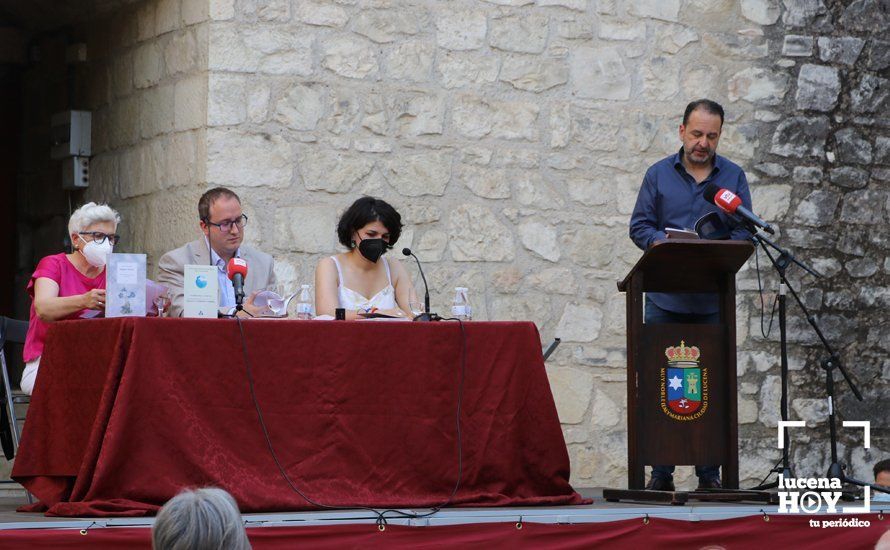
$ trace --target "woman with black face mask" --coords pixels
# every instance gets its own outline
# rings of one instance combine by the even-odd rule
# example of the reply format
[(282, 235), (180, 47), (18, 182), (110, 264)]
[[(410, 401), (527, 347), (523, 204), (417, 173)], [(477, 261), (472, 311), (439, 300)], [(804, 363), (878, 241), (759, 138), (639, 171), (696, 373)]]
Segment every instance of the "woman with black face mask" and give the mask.
[(321, 260), (316, 269), (315, 279), (317, 315), (335, 315), (335, 308), (345, 308), (347, 319), (356, 319), (372, 313), (410, 319), (409, 301), (414, 294), (413, 284), (404, 266), (399, 261), (390, 261), (383, 255), (396, 244), (402, 229), (401, 217), (393, 207), (384, 201), (370, 197), (362, 197), (353, 203), (340, 218), (337, 228), (338, 240), (348, 251)]

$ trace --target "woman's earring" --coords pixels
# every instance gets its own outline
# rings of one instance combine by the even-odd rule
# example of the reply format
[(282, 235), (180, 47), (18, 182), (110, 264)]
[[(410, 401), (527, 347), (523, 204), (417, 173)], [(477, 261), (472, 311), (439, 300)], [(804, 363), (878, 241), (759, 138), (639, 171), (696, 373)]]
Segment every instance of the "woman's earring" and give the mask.
[(355, 248), (356, 245), (355, 240), (352, 240), (351, 243), (351, 248)]

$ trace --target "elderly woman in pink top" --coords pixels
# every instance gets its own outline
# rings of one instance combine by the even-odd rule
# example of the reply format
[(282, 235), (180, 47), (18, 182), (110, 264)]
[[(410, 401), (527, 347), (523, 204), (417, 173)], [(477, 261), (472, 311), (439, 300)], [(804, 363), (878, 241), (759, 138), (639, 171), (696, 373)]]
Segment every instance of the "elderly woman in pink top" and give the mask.
[(60, 320), (82, 318), (91, 310), (101, 312), (105, 308), (106, 281), (105, 270), (106, 258), (119, 238), (115, 231), (120, 220), (119, 214), (107, 205), (90, 202), (77, 209), (70, 218), (68, 228), (74, 251), (69, 254), (61, 253), (44, 257), (38, 264), (27, 286), (27, 290), (32, 299), (29, 328), (24, 348), (25, 369), (22, 376), (21, 389), (28, 394), (32, 393), (49, 323)]

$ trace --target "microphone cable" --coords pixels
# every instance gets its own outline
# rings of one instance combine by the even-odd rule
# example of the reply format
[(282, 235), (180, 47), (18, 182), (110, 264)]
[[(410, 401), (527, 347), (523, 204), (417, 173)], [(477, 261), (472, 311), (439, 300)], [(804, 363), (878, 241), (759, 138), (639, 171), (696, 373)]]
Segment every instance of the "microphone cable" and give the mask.
[(759, 260), (760, 247), (755, 245), (755, 261), (761, 313), (760, 318), (760, 325), (761, 333), (765, 339), (769, 338), (772, 329), (778, 303), (778, 292), (772, 302), (768, 328), (764, 329), (765, 313), (765, 305), (764, 292), (761, 279), (761, 270)]
[(251, 396), (268, 450), (279, 472), (292, 490), (309, 503), (317, 507), (332, 510), (364, 510), (376, 515), (376, 523), (379, 529), (383, 530), (387, 524), (386, 515), (390, 514), (400, 518), (417, 519), (432, 516), (451, 504), (459, 488), (462, 478), (462, 441), (460, 421), (461, 415), (467, 356), (467, 341), (465, 329), (462, 320), (453, 318), (443, 320), (455, 320), (459, 322), (462, 342), (461, 349), (460, 371), (456, 412), (456, 424), (458, 463), (458, 475), (453, 489), (446, 501), (433, 507), (429, 512), (421, 514), (410, 513), (394, 509), (381, 510), (362, 505), (350, 506), (329, 505), (315, 501), (299, 489), (287, 473), (280, 461), (272, 443), (256, 393), (252, 369), (248, 354), (245, 335), (241, 318), (234, 317), (239, 329), (243, 356)]

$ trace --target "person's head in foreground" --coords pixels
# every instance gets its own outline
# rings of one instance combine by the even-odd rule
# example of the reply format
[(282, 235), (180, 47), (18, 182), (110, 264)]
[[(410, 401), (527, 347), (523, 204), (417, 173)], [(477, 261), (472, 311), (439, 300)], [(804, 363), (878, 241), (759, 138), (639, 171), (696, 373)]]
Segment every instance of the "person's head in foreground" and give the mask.
[(890, 487), (890, 459), (885, 459), (875, 464), (873, 471), (876, 484), (881, 485), (886, 487)]
[(154, 550), (247, 550), (251, 548), (236, 502), (230, 494), (219, 488), (203, 488), (191, 490), (185, 490), (167, 502), (160, 510), (152, 527), (152, 545)]
[[(890, 459), (885, 459), (875, 464), (873, 469), (875, 484), (883, 487), (890, 488)], [(886, 493), (874, 490), (871, 490), (871, 500), (879, 502), (890, 502), (890, 493)]]

